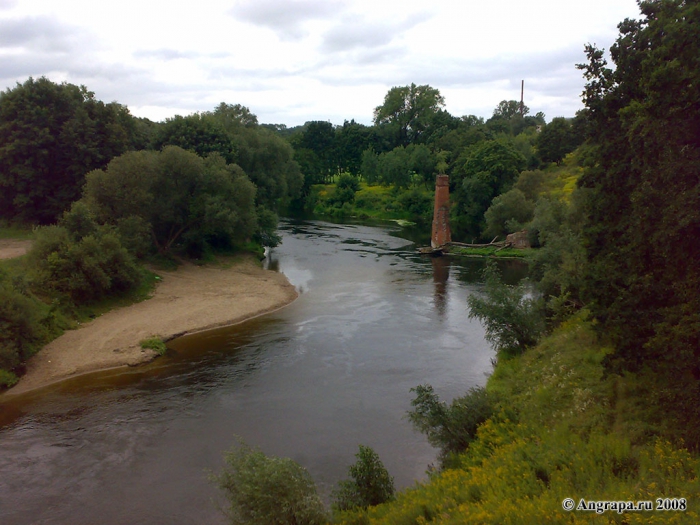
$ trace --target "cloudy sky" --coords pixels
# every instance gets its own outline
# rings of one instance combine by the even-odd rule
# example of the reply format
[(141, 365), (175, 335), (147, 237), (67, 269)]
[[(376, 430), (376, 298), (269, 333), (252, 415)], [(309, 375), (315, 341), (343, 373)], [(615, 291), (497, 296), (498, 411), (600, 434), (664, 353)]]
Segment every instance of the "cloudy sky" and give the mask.
[(525, 79), (525, 102), (533, 112), (543, 111), (547, 117), (572, 116), (581, 106), (582, 76), (574, 65), (584, 61), (583, 45), (589, 41), (607, 49), (617, 36), (617, 24), (625, 18), (640, 17), (635, 0), (195, 0), (169, 2), (150, 0), (0, 0), (0, 89), (5, 90), (32, 76), (85, 85), (104, 101), (117, 101), (128, 106), (133, 114), (155, 120), (212, 109), (221, 101), (246, 105), (264, 122), (297, 125), (309, 120), (327, 120), (339, 125), (346, 119), (371, 124), (373, 110), (392, 86), (430, 84), (446, 98), (446, 109), (455, 116), (473, 114), (488, 118), (500, 100), (520, 98), (520, 81)]

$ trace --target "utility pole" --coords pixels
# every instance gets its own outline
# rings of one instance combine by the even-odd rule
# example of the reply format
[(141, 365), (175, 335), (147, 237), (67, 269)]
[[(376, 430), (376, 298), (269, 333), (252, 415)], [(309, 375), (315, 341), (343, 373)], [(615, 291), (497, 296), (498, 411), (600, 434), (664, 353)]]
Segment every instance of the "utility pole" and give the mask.
[(521, 93), (520, 110), (520, 114), (521, 118), (524, 117), (524, 80), (522, 80), (521, 83)]

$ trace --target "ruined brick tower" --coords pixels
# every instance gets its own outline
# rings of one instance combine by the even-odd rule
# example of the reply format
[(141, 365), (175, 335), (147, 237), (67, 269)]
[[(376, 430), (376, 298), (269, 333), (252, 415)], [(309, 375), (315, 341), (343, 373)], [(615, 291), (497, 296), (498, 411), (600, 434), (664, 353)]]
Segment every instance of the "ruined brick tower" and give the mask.
[(431, 247), (435, 249), (442, 246), (451, 241), (451, 233), (449, 223), (449, 176), (444, 174), (438, 174), (436, 181), (434, 214), (432, 226)]

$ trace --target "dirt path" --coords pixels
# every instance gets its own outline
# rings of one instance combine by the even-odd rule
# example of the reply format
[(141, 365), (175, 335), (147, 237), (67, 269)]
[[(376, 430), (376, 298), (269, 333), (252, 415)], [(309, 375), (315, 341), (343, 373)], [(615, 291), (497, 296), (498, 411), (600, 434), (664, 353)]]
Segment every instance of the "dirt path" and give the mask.
[(28, 251), (31, 246), (33, 241), (29, 240), (5, 239), (0, 239), (0, 259), (9, 259), (23, 255)]
[(122, 366), (132, 366), (152, 360), (155, 356), (154, 351), (140, 348), (140, 341), (155, 335), (166, 338), (176, 335), (236, 323), (279, 308), (288, 304), (296, 298), (297, 292), (283, 274), (261, 269), (256, 261), (248, 259), (237, 262), (230, 268), (215, 266), (198, 267), (187, 263), (174, 272), (159, 272), (163, 279), (152, 298), (137, 304), (111, 311), (75, 330), (68, 331), (49, 344), (29, 361), (27, 371), (18, 384), (3, 395), (16, 395), (85, 373)]

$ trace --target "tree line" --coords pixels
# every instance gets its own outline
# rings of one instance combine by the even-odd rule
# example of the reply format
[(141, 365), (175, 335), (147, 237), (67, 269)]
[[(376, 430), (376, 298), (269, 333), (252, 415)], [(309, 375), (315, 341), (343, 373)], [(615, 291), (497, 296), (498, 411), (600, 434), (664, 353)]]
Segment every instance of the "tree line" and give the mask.
[[(502, 523), (505, 516), (551, 519), (561, 504), (560, 487), (605, 486), (622, 494), (647, 494), (663, 485), (697, 486), (696, 459), (683, 449), (700, 450), (700, 255), (700, 132), (699, 3), (682, 0), (639, 1), (642, 19), (622, 21), (618, 38), (609, 50), (614, 66), (609, 68), (602, 49), (586, 45), (587, 61), (579, 66), (585, 76), (584, 109), (573, 124), (583, 140), (562, 167), (527, 166), (503, 138), (474, 142), (452, 169), (459, 181), (454, 191), (483, 195), (483, 201), (471, 203), (458, 195), (457, 204), (492, 231), (526, 223), (533, 241), (540, 246), (531, 264), (536, 287), (503, 285), (494, 266), (487, 268), (485, 294), (468, 298), (472, 316), (485, 320), (488, 339), (498, 349), (496, 391), (476, 389), (447, 405), (428, 384), (417, 387), (409, 419), (440, 451), (441, 467), (452, 469), (399, 497), (398, 502), (368, 512), (361, 509), (335, 516), (340, 523), (369, 523), (393, 521)], [(527, 356), (543, 332), (565, 320), (557, 334)], [(396, 140), (410, 140), (409, 127), (396, 126)], [(513, 473), (499, 493), (496, 487), (507, 470)], [(509, 496), (493, 497), (490, 513), (482, 503), (494, 493)], [(525, 503), (508, 508), (503, 502), (515, 497)], [(535, 143), (541, 161), (547, 146)], [(527, 360), (504, 362), (524, 353)], [(518, 106), (505, 103), (515, 114)], [(539, 372), (534, 378), (521, 371)], [(512, 484), (513, 478), (530, 482)], [(663, 466), (650, 465), (659, 458)]]
[[(580, 115), (573, 119), (558, 117), (547, 123), (542, 112), (531, 117), (529, 108), (513, 100), (500, 102), (488, 120), (472, 115), (456, 117), (444, 110), (445, 101), (439, 90), (428, 85), (412, 85), (390, 88), (382, 104), (375, 108), (373, 125), (367, 126), (346, 120), (342, 126), (334, 126), (330, 122), (312, 121), (294, 129), (276, 129), (287, 136), (294, 149), (294, 155), (305, 176), (300, 205), (310, 211), (314, 209), (317, 197), (312, 190), (315, 185), (334, 183), (340, 175), (356, 177), (367, 185), (380, 185), (393, 188), (399, 194), (409, 189), (424, 188), (432, 190), (437, 172), (450, 175), (453, 235), (462, 240), (483, 239), (491, 233), (483, 217), (494, 198), (511, 189), (522, 171), (543, 169), (551, 164), (559, 165), (567, 154), (576, 149), (584, 140), (584, 119)], [(349, 199), (337, 199), (334, 194), (328, 204), (341, 208)], [(511, 233), (499, 230), (498, 234)]]
[(44, 77), (24, 82), (0, 94), (0, 223), (33, 226), (35, 242), (25, 261), (0, 266), (0, 386), (15, 383), (25, 361), (44, 344), (80, 318), (85, 308), (111, 297), (136, 294), (151, 278), (140, 262), (152, 258), (188, 257), (202, 260), (217, 251), (254, 250), (276, 244), (277, 211), (300, 194), (304, 180), (287, 141), (257, 123), (257, 118), (246, 107), (222, 103), (210, 112), (170, 118), (160, 124), (134, 117), (119, 103), (102, 103), (86, 88), (65, 83), (57, 84)]

